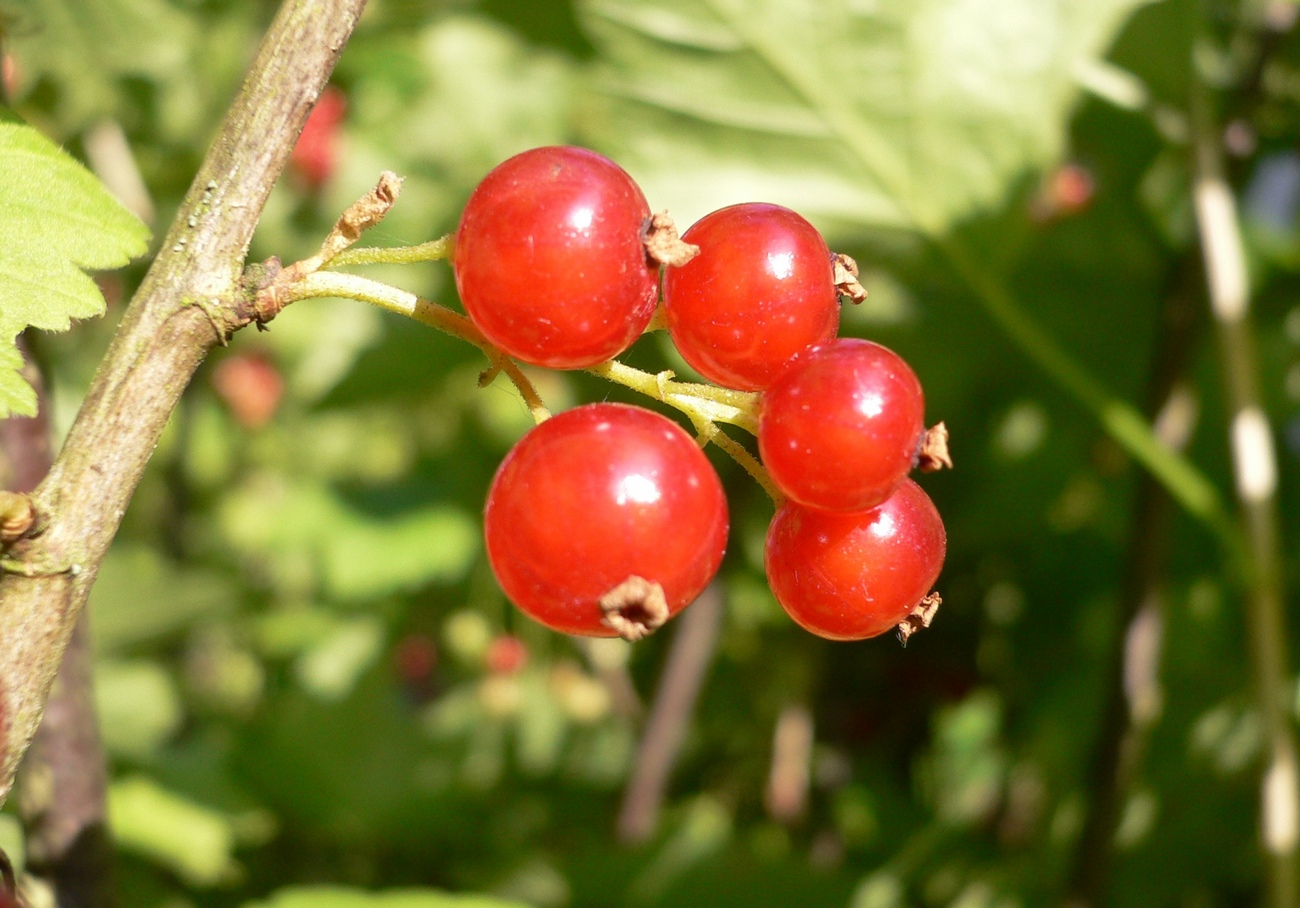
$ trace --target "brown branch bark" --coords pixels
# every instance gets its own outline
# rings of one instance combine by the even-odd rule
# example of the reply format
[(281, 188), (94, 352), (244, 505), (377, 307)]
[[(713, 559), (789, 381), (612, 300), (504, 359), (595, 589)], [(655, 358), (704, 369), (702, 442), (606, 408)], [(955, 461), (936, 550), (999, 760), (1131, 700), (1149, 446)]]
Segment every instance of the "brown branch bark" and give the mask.
[[(24, 763), (20, 807), (26, 832), (26, 873), (39, 876), (53, 889), (59, 908), (107, 908), (113, 904), (111, 846), (106, 825), (107, 767), (94, 706), (88, 616), (83, 611), (64, 656), (39, 729)], [(12, 491), (31, 492), (44, 479), (52, 463), (48, 402), (41, 377), (20, 341), (27, 363), (27, 377), (38, 393), (39, 411), (35, 418), (14, 417), (0, 422), (0, 485)]]
[(617, 822), (619, 836), (624, 842), (639, 843), (650, 837), (656, 828), (669, 778), (715, 649), (722, 618), (722, 593), (716, 582), (709, 586), (677, 620), (677, 628), (652, 709), (639, 746), (632, 775), (627, 787)]
[(241, 278), (249, 242), (268, 195), (363, 8), (365, 0), (286, 0), (259, 48), (244, 83), (97, 372), (62, 452), (34, 497), (46, 529), (9, 553), (22, 567), (0, 577), (0, 698), (7, 726), (0, 754), (0, 804), (8, 797), (16, 768), (37, 729), (55, 673), (103, 558), (165, 424), (193, 374), (210, 348), (244, 325)]

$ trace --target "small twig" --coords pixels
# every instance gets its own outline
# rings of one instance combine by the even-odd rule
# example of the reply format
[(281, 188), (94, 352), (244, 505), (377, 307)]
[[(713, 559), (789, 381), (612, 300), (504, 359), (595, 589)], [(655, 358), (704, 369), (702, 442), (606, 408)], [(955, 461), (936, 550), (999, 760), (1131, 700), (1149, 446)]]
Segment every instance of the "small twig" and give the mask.
[(653, 834), (657, 825), (667, 785), (715, 648), (722, 618), (722, 594), (716, 583), (709, 586), (677, 620), (677, 628), (656, 695), (638, 750), (632, 776), (627, 786), (617, 822), (619, 837), (627, 843), (643, 842)]
[(1261, 831), (1266, 860), (1267, 904), (1272, 908), (1287, 908), (1297, 903), (1297, 860), (1300, 856), (1300, 771), (1290, 717), (1291, 684), (1288, 663), (1280, 525), (1277, 512), (1277, 471), (1271, 431), (1258, 388), (1259, 367), (1249, 315), (1250, 287), (1235, 199), (1223, 175), (1222, 155), (1207, 90), (1193, 75), (1195, 169), (1194, 199), (1212, 313), (1216, 323), (1227, 388), (1233, 466), (1247, 552), (1244, 577), (1247, 606), (1245, 621), (1250, 640), (1256, 692), (1267, 743), (1267, 766), (1261, 782)]
[(774, 728), (772, 761), (765, 796), (765, 804), (770, 815), (779, 822), (792, 823), (803, 815), (807, 806), (814, 735), (813, 715), (805, 704), (793, 704), (781, 710)]
[(347, 208), (337, 221), (323, 242), (317, 253), (290, 266), (284, 270), (284, 282), (291, 282), (301, 276), (313, 273), (328, 264), (358, 240), (364, 232), (380, 223), (396, 202), (400, 192), (402, 180), (390, 171), (383, 171), (380, 176), (376, 186)]

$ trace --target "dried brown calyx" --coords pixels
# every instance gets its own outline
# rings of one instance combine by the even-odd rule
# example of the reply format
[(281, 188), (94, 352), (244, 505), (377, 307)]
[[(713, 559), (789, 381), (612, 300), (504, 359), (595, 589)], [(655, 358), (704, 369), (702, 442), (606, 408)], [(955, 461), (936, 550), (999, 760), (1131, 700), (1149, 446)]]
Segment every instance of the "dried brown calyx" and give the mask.
[(918, 454), (917, 467), (923, 472), (934, 472), (944, 468), (953, 469), (953, 464), (948, 447), (949, 433), (944, 422), (939, 422), (925, 432), (921, 442)]
[(859, 267), (853, 258), (845, 254), (833, 253), (832, 258), (834, 273), (834, 282), (839, 293), (849, 297), (852, 302), (856, 304), (863, 302), (868, 295), (866, 290), (859, 281), (860, 272)]
[(637, 576), (632, 575), (600, 597), (599, 604), (603, 614), (602, 623), (627, 641), (634, 642), (644, 638), (663, 625), (669, 617), (669, 611), (662, 585)]
[(942, 601), (938, 593), (932, 592), (921, 600), (907, 617), (897, 625), (897, 635), (901, 644), (905, 647), (909, 638), (918, 631), (929, 627)]
[(665, 211), (652, 215), (642, 238), (648, 257), (658, 264), (677, 267), (687, 264), (700, 252), (699, 246), (683, 241), (671, 217)]

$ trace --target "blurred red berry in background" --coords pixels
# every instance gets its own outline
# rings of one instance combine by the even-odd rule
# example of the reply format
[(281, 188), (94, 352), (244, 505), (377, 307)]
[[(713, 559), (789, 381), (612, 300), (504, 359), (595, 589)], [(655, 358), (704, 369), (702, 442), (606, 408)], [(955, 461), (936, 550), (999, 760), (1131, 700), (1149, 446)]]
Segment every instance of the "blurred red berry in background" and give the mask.
[(521, 670), (528, 662), (529, 653), (525, 643), (513, 635), (503, 634), (493, 639), (486, 654), (486, 665), (493, 674), (514, 674)]
[(222, 360), (216, 367), (212, 376), (212, 387), (228, 407), (237, 422), (246, 429), (257, 429), (268, 423), (275, 413), (283, 395), (284, 383), (278, 369), (265, 354), (254, 352), (233, 354)]
[(289, 168), (312, 191), (318, 190), (333, 176), (338, 164), (340, 127), (347, 110), (347, 98), (342, 90), (333, 86), (327, 86), (321, 94), (309, 116), (290, 157)]

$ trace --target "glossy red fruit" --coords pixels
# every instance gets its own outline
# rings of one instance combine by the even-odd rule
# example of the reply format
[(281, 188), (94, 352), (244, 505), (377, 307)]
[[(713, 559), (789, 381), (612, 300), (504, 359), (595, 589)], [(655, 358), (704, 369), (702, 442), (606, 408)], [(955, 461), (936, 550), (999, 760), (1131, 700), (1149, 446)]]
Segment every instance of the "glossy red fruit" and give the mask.
[(876, 506), (889, 497), (913, 466), (924, 431), (924, 400), (920, 382), (905, 361), (887, 348), (866, 340), (842, 338), (808, 349), (764, 393), (761, 404), (758, 438), (761, 457), (774, 483), (789, 497), (806, 506), (836, 511), (860, 511)]
[(812, 633), (834, 640), (864, 639), (887, 632), (901, 623), (931, 590), (942, 567), (946, 551), (946, 535), (940, 516), (925, 492), (909, 478), (882, 506), (861, 513), (834, 513), (810, 509), (790, 501), (781, 506), (769, 527), (764, 558), (768, 581), (778, 601), (793, 620)]
[(838, 329), (839, 304), (830, 252), (818, 231), (797, 213), (777, 205), (750, 203), (726, 207), (704, 217), (685, 232), (682, 240), (699, 246), (701, 252), (684, 266), (666, 268), (664, 279), (664, 301), (669, 333), (682, 357), (703, 376), (720, 385), (741, 390), (757, 390), (767, 387), (798, 353), (809, 345), (832, 338)]
[[(560, 413), (529, 431), (508, 454), (492, 482), (485, 513), (485, 532), (490, 563), (505, 593), (522, 610), (541, 623), (561, 632), (597, 636), (641, 637), (692, 601), (716, 573), (724, 552), (728, 527), (727, 505), (719, 478), (692, 437), (669, 419), (645, 409), (619, 404), (597, 403)], [(663, 600), (656, 600), (648, 584), (659, 584)], [(632, 577), (643, 582), (624, 585)], [(606, 597), (617, 588), (621, 596)]]
[(630, 176), (610, 160), (594, 152), (574, 147), (547, 147), (530, 150), (507, 160), (489, 173), (473, 192), (463, 212), (456, 236), (454, 266), (457, 287), (468, 314), (488, 339), (513, 357), (532, 364), (562, 369), (587, 367), (619, 355), (645, 330), (657, 304), (657, 269), (647, 257), (642, 236), (650, 215), (647, 201)]

